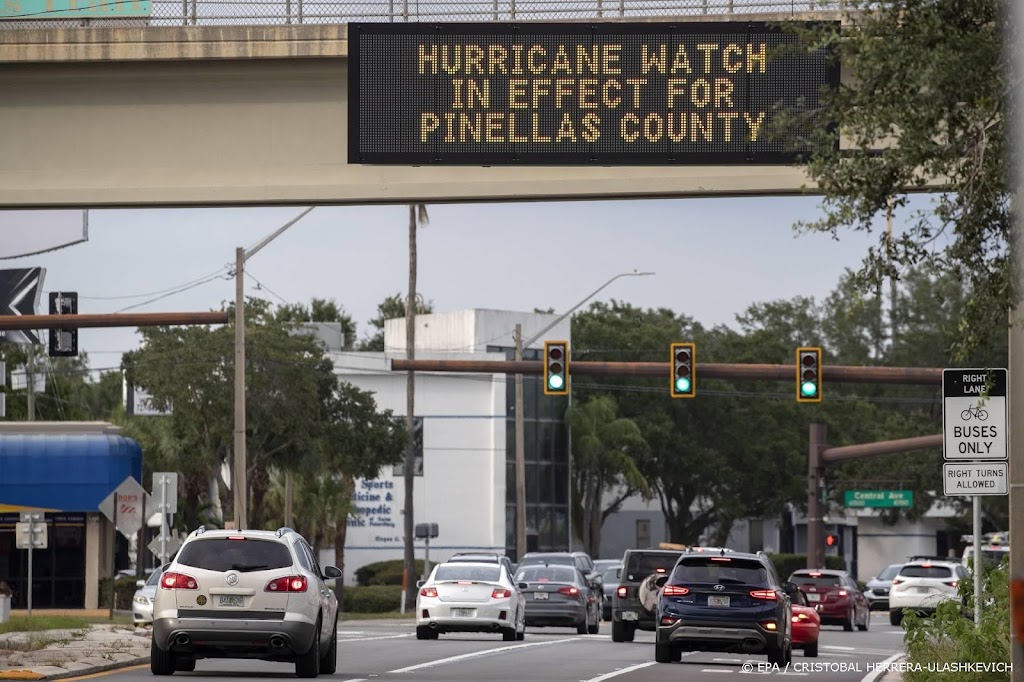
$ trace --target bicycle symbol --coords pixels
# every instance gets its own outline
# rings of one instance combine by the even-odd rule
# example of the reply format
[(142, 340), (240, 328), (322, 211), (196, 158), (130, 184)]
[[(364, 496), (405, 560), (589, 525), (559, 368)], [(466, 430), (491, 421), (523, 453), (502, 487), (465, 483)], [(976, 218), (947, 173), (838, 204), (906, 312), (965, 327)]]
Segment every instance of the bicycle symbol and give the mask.
[(987, 420), (988, 415), (987, 411), (983, 410), (980, 406), (969, 407), (962, 411), (961, 416), (961, 420), (968, 421), (973, 417), (979, 421), (983, 421)]

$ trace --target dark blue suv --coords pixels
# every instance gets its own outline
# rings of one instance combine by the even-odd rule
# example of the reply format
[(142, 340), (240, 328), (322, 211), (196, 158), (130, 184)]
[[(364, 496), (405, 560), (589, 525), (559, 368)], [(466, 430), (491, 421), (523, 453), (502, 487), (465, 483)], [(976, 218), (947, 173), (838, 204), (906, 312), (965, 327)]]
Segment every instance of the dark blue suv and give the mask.
[(781, 583), (771, 561), (762, 553), (741, 553), (724, 550), (716, 552), (686, 552), (679, 558), (670, 574), (657, 581), (661, 587), (657, 613), (655, 660), (660, 663), (680, 661), (682, 651), (709, 651), (767, 655), (770, 663), (784, 665), (791, 660), (792, 633), (791, 628), (792, 609), (790, 595), (798, 588), (791, 583)]

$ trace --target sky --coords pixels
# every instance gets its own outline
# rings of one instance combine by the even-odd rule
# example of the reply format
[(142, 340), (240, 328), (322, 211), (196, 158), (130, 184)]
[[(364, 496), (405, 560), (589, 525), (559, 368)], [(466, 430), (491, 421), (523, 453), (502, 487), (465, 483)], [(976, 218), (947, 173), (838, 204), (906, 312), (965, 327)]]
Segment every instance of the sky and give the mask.
[[(821, 216), (819, 197), (759, 197), (488, 204), (441, 204), (428, 206), (430, 223), (418, 233), (418, 290), (440, 312), (479, 308), (531, 311), (536, 308), (566, 311), (619, 272), (650, 271), (655, 276), (619, 278), (592, 300), (621, 300), (643, 308), (667, 307), (707, 325), (735, 325), (735, 316), (753, 303), (809, 295), (822, 300), (835, 286), (845, 268), (856, 269), (876, 236), (847, 231), (836, 240), (827, 234), (796, 234), (793, 223)], [(234, 298), (234, 279), (227, 276), (238, 246), (251, 247), (304, 210), (296, 207), (256, 208), (147, 209), (91, 210), (88, 241), (53, 252), (0, 261), (0, 268), (47, 267), (39, 313), (46, 313), (48, 291), (78, 291), (80, 313), (214, 311)], [(309, 302), (312, 297), (334, 298), (357, 321), (359, 338), (369, 336), (377, 305), (387, 296), (406, 291), (408, 279), (408, 210), (406, 206), (366, 206), (358, 207), (318, 207), (254, 256), (247, 262), (246, 294), (275, 302)], [(94, 368), (118, 367), (121, 353), (136, 348), (140, 338), (135, 329), (80, 329), (79, 342)], [(209, 279), (189, 289), (164, 296), (167, 290)]]

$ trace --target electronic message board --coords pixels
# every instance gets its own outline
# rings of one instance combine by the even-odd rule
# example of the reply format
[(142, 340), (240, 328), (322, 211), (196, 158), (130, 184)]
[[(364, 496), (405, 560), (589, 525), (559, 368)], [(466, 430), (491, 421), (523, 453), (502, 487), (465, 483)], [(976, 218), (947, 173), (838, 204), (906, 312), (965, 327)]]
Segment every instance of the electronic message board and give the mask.
[(823, 91), (838, 87), (839, 65), (827, 50), (803, 47), (796, 32), (778, 24), (742, 22), (707, 23), (561, 23), (349, 24), (349, 162), (362, 164), (537, 165), (783, 164), (795, 162), (821, 131), (815, 129), (815, 112), (821, 109)]

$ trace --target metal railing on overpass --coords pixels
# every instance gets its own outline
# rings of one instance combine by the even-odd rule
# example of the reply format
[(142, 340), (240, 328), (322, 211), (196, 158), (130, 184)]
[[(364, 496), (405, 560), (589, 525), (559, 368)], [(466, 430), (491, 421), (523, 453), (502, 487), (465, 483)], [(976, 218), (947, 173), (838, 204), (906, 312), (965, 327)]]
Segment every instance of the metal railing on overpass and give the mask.
[[(292, 24), (330, 24), (360, 22), (433, 22), (554, 21), (603, 19), (616, 20), (647, 20), (667, 17), (696, 16), (711, 19), (724, 16), (768, 14), (781, 15), (840, 10), (844, 0), (809, 1), (781, 0), (244, 0), (153, 0), (151, 16), (145, 17), (117, 18), (74, 18), (46, 19), (43, 12), (30, 18), (0, 20), (0, 28), (50, 28), (99, 27), (283, 25)], [(92, 0), (93, 8), (102, 7), (104, 2), (112, 5), (125, 0)]]

